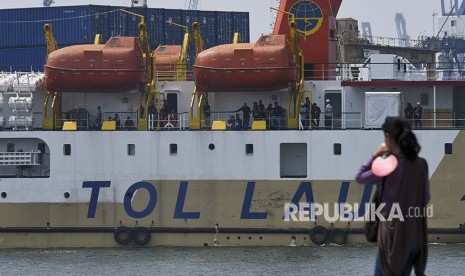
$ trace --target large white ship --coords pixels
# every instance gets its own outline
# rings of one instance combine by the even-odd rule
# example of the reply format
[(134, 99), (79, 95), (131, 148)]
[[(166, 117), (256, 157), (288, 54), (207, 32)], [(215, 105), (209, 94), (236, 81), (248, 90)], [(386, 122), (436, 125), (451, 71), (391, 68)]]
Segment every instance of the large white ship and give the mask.
[[(197, 81), (180, 81), (179, 74), (168, 80), (166, 74), (155, 73), (145, 92), (46, 91), (41, 88), (42, 75), (2, 76), (4, 90), (0, 101), (3, 112), (4, 129), (0, 134), (0, 248), (155, 246), (252, 245), (308, 245), (328, 243), (365, 243), (363, 223), (355, 218), (365, 215), (364, 203), (368, 203), (375, 189), (355, 182), (354, 177), (359, 167), (383, 140), (379, 122), (388, 115), (402, 115), (406, 103), (423, 102), (422, 128), (414, 130), (422, 147), (420, 155), (428, 161), (431, 186), (432, 217), (428, 219), (429, 241), (450, 243), (465, 242), (465, 189), (464, 180), (465, 134), (460, 113), (465, 107), (463, 80), (441, 80), (434, 74), (413, 69), (406, 59), (393, 55), (373, 55), (372, 58), (392, 59), (392, 64), (378, 64), (368, 61), (356, 77), (351, 66), (342, 66), (337, 69), (314, 67), (312, 79), (304, 78), (300, 56), (291, 39), (275, 40), (284, 23), (292, 33), (293, 24), (315, 20), (314, 28), (300, 30), (309, 37), (301, 43), (302, 53), (320, 47), (325, 64), (330, 64), (335, 55), (335, 44), (328, 39), (317, 46), (313, 43), (322, 35), (329, 39), (334, 27), (332, 23), (341, 1), (328, 5), (329, 1), (281, 1), (274, 35), (264, 35), (254, 44), (230, 44), (230, 48), (210, 49), (209, 55), (232, 52), (232, 57), (219, 56), (211, 58), (208, 66), (197, 63)], [(252, 86), (242, 74), (251, 73), (239, 65), (259, 59), (253, 53), (270, 46), (290, 49), (297, 74), (289, 73), (289, 88), (241, 90), (241, 83)], [(332, 222), (322, 217), (307, 221), (288, 221), (284, 219), (285, 203), (360, 204), (353, 220)], [(261, 101), (266, 105), (276, 103), (284, 107), (282, 116), (268, 114), (265, 118), (250, 118), (250, 130), (230, 130), (226, 123), (246, 102), (252, 109), (252, 103)], [(47, 64), (45, 68), (66, 75), (57, 86), (75, 83), (77, 75), (97, 73), (75, 69), (96, 62), (96, 51), (104, 55), (104, 47), (121, 44), (113, 38), (104, 46), (84, 49), (73, 70)], [(298, 106), (307, 98), (323, 110), (318, 125), (312, 127), (311, 118), (299, 118)], [(207, 85), (230, 81), (228, 74), (236, 78), (237, 91), (217, 92)], [(99, 77), (87, 76), (91, 81), (106, 82), (112, 73), (102, 70)], [(253, 68), (256, 74), (273, 74), (276, 69), (271, 66)], [(220, 69), (212, 67), (217, 58), (222, 58), (234, 65)], [(297, 16), (305, 7), (315, 13), (307, 19)], [(198, 91), (199, 77), (212, 78), (204, 80), (205, 94)], [(212, 111), (209, 118), (203, 115), (206, 97)], [(328, 99), (333, 112), (324, 112)], [(89, 83), (87, 78), (78, 85), (84, 89)], [(117, 77), (125, 78), (124, 72), (114, 70)], [(67, 62), (54, 51), (57, 62)], [(279, 56), (270, 56), (267, 61), (272, 64)], [(294, 19), (281, 11), (297, 15)], [(235, 61), (239, 69), (234, 71)]]

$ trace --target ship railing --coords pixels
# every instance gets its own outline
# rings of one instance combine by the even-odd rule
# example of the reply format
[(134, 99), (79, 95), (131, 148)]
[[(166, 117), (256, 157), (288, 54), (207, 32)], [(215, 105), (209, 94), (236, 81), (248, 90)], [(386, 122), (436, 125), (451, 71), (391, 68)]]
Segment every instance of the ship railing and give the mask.
[(354, 129), (363, 129), (363, 112), (322, 112), (319, 118), (305, 119), (303, 124), (305, 129), (309, 129), (309, 126), (311, 122), (312, 129), (327, 129), (331, 130)]
[[(137, 112), (129, 112), (111, 111), (107, 111), (103, 113), (103, 120), (115, 120), (116, 122), (116, 130), (126, 130), (128, 131), (137, 130), (138, 121), (137, 116)], [(98, 129), (99, 122), (98, 121), (97, 117), (95, 117), (94, 124), (93, 122), (92, 128)]]
[(391, 37), (372, 36), (364, 35), (359, 35), (359, 33), (354, 33), (346, 32), (346, 33), (338, 35), (338, 39), (342, 41), (343, 44), (356, 44), (371, 45), (382, 46), (399, 47), (422, 48), (429, 48), (427, 44), (431, 44), (432, 39), (428, 37), (421, 36), (417, 39), (402, 39)]
[(408, 119), (411, 123), (413, 129), (423, 129), (427, 130), (438, 129), (465, 129), (465, 112), (441, 111), (436, 112), (430, 111), (423, 111), (421, 119), (417, 119), (413, 118), (412, 119)]
[(189, 123), (189, 112), (182, 112), (184, 113), (160, 114), (160, 120), (157, 113), (153, 114), (149, 114), (148, 121), (148, 130), (184, 130), (188, 129)]
[(77, 124), (77, 129), (80, 130), (87, 130), (90, 128), (89, 121), (89, 113), (87, 112), (83, 113), (79, 113), (79, 116), (73, 116), (77, 114), (68, 112), (64, 112), (62, 113), (61, 114), (61, 118), (56, 118), (55, 121), (55, 129), (62, 129), (65, 122), (76, 122)]
[(171, 70), (166, 70), (160, 71), (162, 70), (157, 70), (155, 75), (156, 77), (157, 82), (168, 81), (168, 82), (173, 81), (193, 81), (194, 79), (194, 75), (192, 70), (185, 70), (185, 80), (183, 74), (180, 74), (180, 72), (174, 69), (169, 69)]
[[(336, 66), (329, 64), (326, 65), (322, 64), (318, 68), (324, 68), (305, 72), (307, 80), (334, 79), (330, 77), (335, 75), (335, 79), (345, 81), (370, 81), (374, 80), (397, 81), (465, 81), (465, 73), (463, 69), (455, 68), (453, 64), (445, 62), (436, 62), (433, 64), (415, 64), (415, 66), (411, 64), (402, 64), (398, 70), (398, 63), (370, 63), (368, 68), (366, 64), (356, 64), (342, 63)], [(324, 69), (327, 65), (331, 69)], [(311, 77), (316, 75), (324, 77)]]
[(211, 129), (212, 121), (222, 121), (226, 122), (227, 130), (237, 130), (236, 125), (236, 117), (239, 113), (239, 117), (242, 121), (242, 125), (241, 130), (245, 130), (250, 129), (254, 121), (261, 121), (265, 120), (266, 122), (267, 129), (286, 129), (285, 109), (283, 107), (283, 116), (273, 116), (269, 114), (262, 117), (258, 116), (254, 118), (251, 116), (249, 119), (248, 124), (244, 124), (244, 120), (242, 112), (230, 111), (212, 111), (210, 117), (204, 118), (204, 121), (202, 122), (204, 129)]

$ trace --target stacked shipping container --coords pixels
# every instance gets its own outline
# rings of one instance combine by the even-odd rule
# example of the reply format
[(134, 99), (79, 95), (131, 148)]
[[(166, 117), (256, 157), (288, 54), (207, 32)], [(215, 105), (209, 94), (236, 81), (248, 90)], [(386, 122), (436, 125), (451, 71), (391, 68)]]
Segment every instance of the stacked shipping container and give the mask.
[[(112, 36), (138, 36), (138, 27), (139, 19), (118, 10), (123, 8), (145, 16), (150, 43), (153, 50), (159, 45), (182, 44), (184, 32), (182, 28), (169, 25), (164, 22), (170, 21), (189, 26), (196, 21), (200, 22), (202, 34), (207, 48), (217, 45), (231, 43), (235, 32), (240, 32), (243, 43), (249, 41), (249, 14), (242, 12), (227, 12), (180, 10), (144, 8), (129, 8), (110, 6), (85, 5), (85, 6), (50, 7), (44, 8), (10, 9), (0, 10), (0, 71), (42, 71), (45, 63), (46, 43), (43, 28), (44, 24), (48, 23), (52, 24), (55, 37), (60, 48), (72, 45), (93, 43), (94, 34), (102, 34), (105, 42)], [(195, 50), (191, 40), (189, 59), (191, 66), (194, 62)]]

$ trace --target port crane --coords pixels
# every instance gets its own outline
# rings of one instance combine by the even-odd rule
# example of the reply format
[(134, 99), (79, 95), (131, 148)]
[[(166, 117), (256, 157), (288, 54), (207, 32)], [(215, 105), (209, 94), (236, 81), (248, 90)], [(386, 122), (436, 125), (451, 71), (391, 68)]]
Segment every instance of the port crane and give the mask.
[(462, 1), (460, 5), (458, 5), (459, 1), (460, 0), (450, 0), (450, 10), (447, 10), (445, 0), (441, 0), (442, 17), (443, 16), (455, 16), (459, 17), (464, 14), (465, 10), (465, 1)]
[(370, 44), (373, 44), (373, 37), (372, 33), (371, 24), (370, 22), (361, 22), (362, 34), (363, 39), (364, 39), (368, 40)]
[(398, 46), (403, 47), (410, 47), (410, 37), (407, 33), (406, 23), (406, 19), (404, 17), (402, 13), (396, 13), (395, 19), (398, 37), (400, 45)]

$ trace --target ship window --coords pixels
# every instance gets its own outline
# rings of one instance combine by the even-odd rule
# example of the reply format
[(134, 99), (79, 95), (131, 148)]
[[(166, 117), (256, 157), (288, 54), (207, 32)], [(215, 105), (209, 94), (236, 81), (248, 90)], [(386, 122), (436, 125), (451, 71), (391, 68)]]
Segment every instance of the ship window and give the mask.
[(116, 47), (119, 39), (117, 38), (111, 38), (110, 43), (110, 47)]
[(268, 42), (269, 41), (269, 37), (267, 36), (262, 36), (261, 38), (261, 42)]
[(456, 20), (451, 20), (451, 27), (455, 27), (456, 25)]
[(331, 29), (330, 32), (330, 38), (334, 38), (335, 36), (335, 30)]
[(7, 146), (7, 152), (14, 152), (15, 150), (15, 144), (13, 143), (8, 143)]
[(160, 47), (158, 51), (161, 53), (166, 51), (166, 47)]
[(254, 145), (252, 144), (246, 144), (246, 148), (245, 146), (246, 151), (246, 155), (253, 155), (254, 151)]
[(170, 154), (172, 155), (176, 155), (178, 150), (177, 145), (178, 144), (170, 144)]
[(342, 147), (340, 143), (334, 143), (333, 146), (333, 151), (334, 155), (341, 155), (342, 149)]
[(452, 143), (445, 143), (445, 154), (451, 155), (452, 153)]
[(70, 156), (71, 154), (71, 145), (69, 144), (64, 144), (63, 149), (63, 154), (66, 156)]
[(127, 147), (127, 155), (132, 156), (136, 155), (135, 154), (135, 144), (128, 144)]
[(280, 146), (280, 178), (303, 178), (307, 177), (307, 143), (281, 143)]
[(427, 93), (424, 93), (420, 94), (420, 101), (422, 105), (428, 105), (429, 103), (429, 98)]

